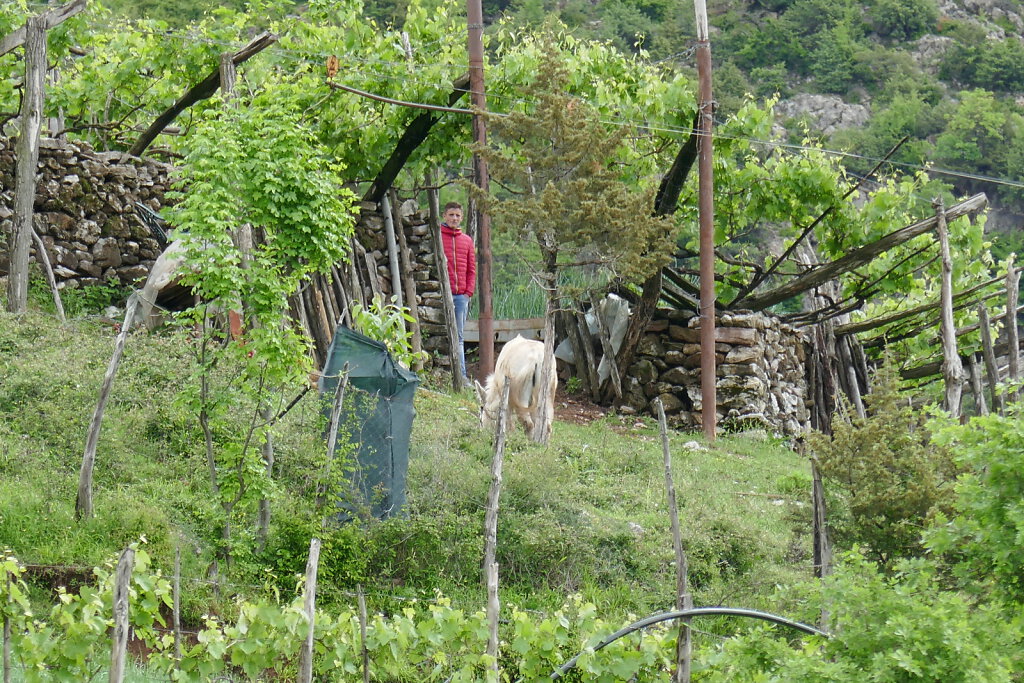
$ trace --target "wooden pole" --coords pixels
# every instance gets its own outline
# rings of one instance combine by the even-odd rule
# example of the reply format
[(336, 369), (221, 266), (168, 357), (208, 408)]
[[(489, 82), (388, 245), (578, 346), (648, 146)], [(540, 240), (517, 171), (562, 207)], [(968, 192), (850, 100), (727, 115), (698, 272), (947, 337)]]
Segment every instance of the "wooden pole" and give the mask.
[[(812, 521), (813, 537), (813, 560), (815, 577), (824, 578), (832, 574), (832, 555), (831, 546), (828, 534), (824, 490), (823, 483), (816, 457), (811, 457), (812, 479), (812, 497), (813, 517)], [(823, 607), (819, 624), (823, 630), (828, 631), (829, 614), (827, 608)]]
[(587, 375), (587, 381), (591, 390), (591, 397), (595, 402), (600, 400), (600, 379), (597, 373), (597, 362), (588, 325), (577, 301), (572, 303), (574, 321), (583, 353), (582, 358), (577, 358), (577, 363), (583, 363), (582, 372)]
[[(478, 317), (479, 337), (479, 351), (478, 380), (482, 382), (494, 371), (494, 341), (492, 299), (492, 259), (490, 215), (480, 208), (483, 202), (477, 202), (478, 252), (478, 289), (480, 300), (480, 308)], [(483, 26), (482, 0), (467, 0), (468, 49), (471, 103), (474, 109), (473, 120), (474, 140), (478, 146), (485, 146), (487, 142), (485, 118), (486, 104), (484, 77), (484, 55), (482, 42)], [(489, 193), (489, 175), (486, 159), (477, 152), (473, 156), (475, 182), (481, 194), (485, 196)]]
[(969, 358), (970, 375), (972, 390), (974, 397), (976, 410), (978, 415), (987, 415), (989, 411), (987, 407), (984, 393), (980, 365), (978, 362), (977, 353), (972, 353)]
[[(392, 208), (389, 196), (386, 194), (382, 197), (380, 206), (383, 215), (390, 270), (390, 277), (393, 295), (397, 304), (400, 308), (404, 307), (404, 301), (401, 271), (399, 264), (399, 259), (397, 241), (395, 233), (396, 229)], [(405, 324), (403, 319), (402, 324), (404, 330)]]
[(172, 624), (174, 643), (174, 647), (175, 667), (177, 668), (180, 663), (182, 655), (182, 645), (180, 615), (180, 598), (181, 592), (180, 588), (181, 578), (181, 551), (180, 542), (176, 544), (175, 552), (174, 571), (172, 590)]
[(134, 562), (135, 550), (129, 547), (123, 551), (117, 566), (113, 598), (114, 629), (112, 643), (111, 663), (109, 674), (109, 683), (122, 683), (124, 679), (124, 674), (129, 628), (129, 605), (130, 583)]
[[(1008, 379), (1012, 382), (1020, 379), (1020, 364), (1019, 341), (1016, 312), (1019, 293), (1019, 272), (1014, 263), (1016, 254), (1011, 254), (1008, 259), (1006, 280), (1007, 306), (1004, 322), (1007, 332), (1007, 342), (1009, 365)], [(1011, 394), (1013, 400), (1018, 400), (1020, 391), (1014, 390)]]
[(102, 382), (99, 397), (91, 421), (80, 471), (80, 476), (75, 508), (75, 518), (79, 520), (91, 518), (93, 514), (92, 488), (96, 451), (105, 408), (123, 352), (127, 336), (133, 320), (138, 299), (131, 299), (121, 329), (116, 339), (114, 351)]
[[(692, 596), (688, 589), (688, 559), (682, 547), (680, 524), (671, 464), (671, 456), (667, 423), (662, 401), (655, 398), (658, 415), (662, 444), (668, 506), (676, 565), (676, 576), (677, 580), (675, 606), (676, 610), (692, 609)], [(676, 652), (676, 683), (689, 683), (691, 678), (692, 638), (689, 618), (680, 621)]]
[(42, 17), (32, 15), (25, 24), (25, 71), (19, 133), (15, 151), (16, 158), (13, 223), (9, 245), (9, 273), (7, 287), (7, 311), (13, 313), (20, 314), (27, 312), (27, 300), (29, 255), (33, 232), (33, 221), (40, 134), (44, 101), (44, 84), (46, 68), (46, 33)]
[(418, 372), (423, 369), (423, 362), (420, 356), (422, 349), (422, 338), (420, 326), (416, 286), (413, 276), (413, 269), (411, 252), (408, 246), (405, 230), (400, 213), (395, 189), (391, 188), (389, 192), (391, 203), (394, 223), (396, 227), (402, 264), (403, 278), (407, 305), (410, 315), (414, 319), (410, 322), (412, 337), (412, 349), (417, 358), (412, 369)]
[(456, 324), (454, 305), (448, 272), (446, 258), (440, 232), (440, 212), (438, 191), (434, 179), (435, 175), (432, 170), (427, 176), (429, 216), (429, 223), (433, 245), (435, 268), (440, 282), (442, 298), (442, 304), (448, 337), (449, 345), (449, 356), (452, 374), (453, 391), (460, 392), (464, 386), (458, 351), (458, 334)]
[(1000, 414), (1004, 412), (1002, 397), (998, 394), (999, 372), (996, 359), (991, 331), (991, 325), (987, 309), (983, 302), (978, 304), (979, 326), (981, 333), (983, 358), (988, 378), (991, 408), (995, 412)]
[(367, 623), (368, 619), (365, 599), (362, 584), (357, 584), (357, 598), (359, 614), (360, 636), (360, 645), (362, 664), (363, 683), (371, 683), (369, 655), (367, 644)]
[(33, 229), (32, 236), (36, 246), (37, 260), (43, 267), (51, 292), (58, 317), (62, 324), (66, 323), (66, 317), (60, 294), (49, 257), (44, 242)]
[(497, 678), (498, 672), (498, 624), (500, 612), (500, 604), (498, 594), (498, 566), (496, 560), (497, 526), (498, 513), (502, 482), (503, 460), (507, 427), (507, 417), (510, 382), (505, 382), (499, 407), (496, 438), (491, 468), (491, 483), (488, 496), (485, 517), (485, 555), (484, 559), (485, 581), (487, 592), (487, 613), (489, 628), (488, 643), (486, 653), (494, 659), (489, 667)]
[(300, 683), (311, 683), (313, 668), (313, 654), (315, 619), (315, 601), (316, 595), (318, 566), (321, 543), (319, 538), (312, 538), (307, 562), (304, 601), (304, 610), (309, 624), (309, 628), (303, 648), (300, 654), (298, 679)]
[(7, 612), (7, 608), (12, 604), (11, 593), (12, 595), (12, 580), (9, 573), (5, 573), (6, 591), (6, 604), (3, 619), (3, 651), (2, 655), (3, 683), (11, 683), (11, 670), (12, 638), (10, 617)]
[(595, 318), (602, 346), (604, 362), (608, 363), (611, 384), (616, 399), (621, 399), (622, 395), (622, 391), (621, 378), (609, 332), (600, 313), (599, 303), (595, 295), (592, 292), (590, 297), (591, 305), (591, 310)]
[(945, 381), (945, 407), (952, 417), (959, 417), (963, 382), (963, 368), (956, 344), (956, 331), (953, 316), (952, 269), (945, 209), (942, 197), (937, 197), (932, 204), (936, 212), (937, 231), (940, 245), (941, 265), (941, 310), (940, 327), (944, 357), (943, 370)]
[(698, 167), (699, 253), (701, 329), (700, 336), (701, 358), (702, 426), (705, 438), (710, 442), (715, 441), (717, 404), (716, 389), (714, 261), (713, 174), (712, 138), (713, 118), (712, 69), (707, 13), (705, 0), (695, 0), (695, 9), (698, 40), (696, 54), (699, 86), (700, 136), (698, 144)]

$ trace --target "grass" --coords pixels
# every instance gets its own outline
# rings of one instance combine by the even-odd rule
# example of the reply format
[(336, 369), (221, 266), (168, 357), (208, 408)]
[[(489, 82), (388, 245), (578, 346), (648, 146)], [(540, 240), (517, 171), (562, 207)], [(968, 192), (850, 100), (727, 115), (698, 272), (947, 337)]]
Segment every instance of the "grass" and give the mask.
[[(283, 421), (277, 440), (278, 474), (271, 494), (272, 528), (266, 551), (256, 551), (252, 534), (255, 502), (241, 512), (247, 523), (236, 524), (237, 563), (222, 574), (224, 592), (216, 595), (207, 579), (219, 530), (217, 505), (211, 499), (198, 424), (178, 395), (190, 384), (188, 342), (171, 335), (132, 335), (107, 410), (96, 461), (96, 518), (81, 524), (72, 518), (79, 465), (89, 421), (115, 337), (112, 327), (79, 319), (61, 327), (51, 316), (33, 312), (20, 318), (0, 313), (0, 547), (10, 547), (25, 563), (89, 568), (111, 558), (126, 544), (145, 536), (155, 565), (169, 575), (176, 545), (182, 545), (186, 619), (210, 612), (232, 613), (231, 593), (291, 592), (312, 534), (323, 535), (321, 604), (350, 604), (356, 583), (364, 584), (372, 609), (388, 611), (441, 592), (472, 611), (486, 602), (480, 576), (484, 506), (490, 481), (491, 440), (478, 430), (474, 398), (432, 390), (444, 380), (428, 377), (417, 396), (408, 479), (408, 516), (323, 532), (310, 512), (315, 502), (315, 453), (322, 446), (318, 405), (307, 397)], [(588, 425), (556, 422), (548, 447), (531, 444), (519, 428), (508, 439), (498, 538), (503, 604), (550, 612), (576, 593), (595, 603), (609, 621), (644, 615), (673, 606), (675, 578), (659, 432), (651, 420), (613, 415)], [(805, 461), (780, 443), (757, 435), (725, 435), (709, 449), (693, 434), (673, 433), (670, 439), (684, 541), (696, 603), (784, 611), (772, 602), (773, 587), (810, 574), (810, 479)], [(36, 599), (47, 600), (49, 586), (39, 576)]]

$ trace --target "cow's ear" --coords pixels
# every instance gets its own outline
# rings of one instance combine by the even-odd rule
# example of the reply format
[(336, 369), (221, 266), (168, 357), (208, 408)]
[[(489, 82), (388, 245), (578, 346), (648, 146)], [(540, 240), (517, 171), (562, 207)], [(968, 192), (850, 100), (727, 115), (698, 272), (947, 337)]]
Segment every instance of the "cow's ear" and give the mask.
[(486, 398), (486, 391), (484, 387), (480, 384), (478, 380), (474, 380), (474, 384), (477, 396), (480, 403), (483, 404)]

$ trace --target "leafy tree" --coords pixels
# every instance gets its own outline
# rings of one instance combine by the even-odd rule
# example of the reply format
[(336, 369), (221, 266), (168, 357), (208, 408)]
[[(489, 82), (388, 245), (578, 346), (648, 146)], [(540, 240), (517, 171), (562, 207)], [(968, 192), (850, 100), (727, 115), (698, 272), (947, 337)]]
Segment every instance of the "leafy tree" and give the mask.
[(1004, 176), (1009, 151), (1024, 140), (1024, 116), (1009, 110), (997, 101), (992, 93), (985, 90), (977, 89), (964, 92), (959, 103), (950, 116), (944, 130), (937, 138), (935, 144), (935, 161), (943, 166), (985, 174)]
[(816, 36), (817, 47), (809, 54), (809, 70), (819, 88), (828, 93), (845, 93), (853, 82), (854, 74), (854, 58), (857, 52), (857, 44), (852, 36), (849, 24), (843, 23)]
[[(183, 279), (205, 302), (182, 317), (189, 327), (204, 330), (195, 346), (197, 385), (183, 400), (192, 408), (203, 431), (213, 493), (223, 509), (221, 555), (230, 558), (233, 526), (252, 502), (266, 496), (272, 487), (258, 446), (269, 438), (275, 393), (282, 387), (303, 382), (308, 369), (308, 341), (287, 324), (288, 298), (311, 273), (324, 271), (343, 256), (354, 224), (353, 195), (342, 187), (341, 167), (327, 160), (297, 102), (300, 84), (283, 83), (260, 92), (247, 107), (229, 108), (201, 119), (181, 168), (179, 202), (168, 216), (185, 245), (188, 273)], [(236, 341), (209, 324), (216, 309), (244, 311), (245, 337)], [(250, 226), (256, 238), (251, 249), (240, 236), (243, 226)], [(238, 417), (247, 416), (240, 434)]]
[(869, 409), (869, 417), (847, 420), (837, 415), (833, 420), (831, 437), (821, 434), (813, 434), (809, 444), (818, 458), (827, 493), (837, 506), (832, 520), (843, 519), (833, 530), (836, 543), (846, 548), (861, 544), (873, 559), (885, 567), (892, 567), (895, 560), (921, 555), (921, 536), (925, 521), (938, 511), (950, 509), (952, 483), (955, 473), (950, 449), (934, 447), (922, 415), (911, 407), (901, 395), (896, 368), (887, 360), (875, 375), (872, 391), (865, 399)]
[(900, 41), (914, 40), (935, 27), (939, 17), (939, 10), (934, 0), (876, 0), (869, 10), (869, 17), (876, 32), (881, 36)]

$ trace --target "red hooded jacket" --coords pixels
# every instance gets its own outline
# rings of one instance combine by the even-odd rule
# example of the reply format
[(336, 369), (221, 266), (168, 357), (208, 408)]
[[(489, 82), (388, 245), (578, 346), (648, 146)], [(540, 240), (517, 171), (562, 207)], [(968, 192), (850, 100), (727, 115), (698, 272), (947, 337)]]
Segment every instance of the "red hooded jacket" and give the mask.
[(453, 295), (464, 294), (471, 297), (475, 289), (476, 261), (473, 239), (457, 228), (452, 228), (443, 222), (440, 227), (441, 231), (441, 239), (447, 263), (449, 278)]

